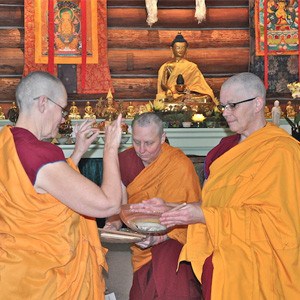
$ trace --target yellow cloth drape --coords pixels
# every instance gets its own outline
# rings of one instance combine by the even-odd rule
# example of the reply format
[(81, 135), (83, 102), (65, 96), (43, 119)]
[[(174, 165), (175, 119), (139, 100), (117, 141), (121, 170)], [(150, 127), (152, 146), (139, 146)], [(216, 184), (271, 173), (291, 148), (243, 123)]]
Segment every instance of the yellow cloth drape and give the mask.
[[(162, 146), (162, 151), (158, 158), (141, 172), (127, 188), (128, 198), (128, 203), (138, 203), (144, 200), (156, 197), (161, 198), (169, 202), (194, 202), (199, 200), (201, 190), (198, 177), (194, 167), (190, 159), (179, 149), (172, 147), (165, 143)], [(134, 245), (132, 248), (133, 254), (132, 258), (134, 271), (135, 271), (151, 260), (151, 247), (143, 250)], [(168, 233), (169, 237), (178, 241), (183, 244), (186, 242), (186, 228), (178, 228), (173, 230)]]
[[(0, 164), (2, 168), (0, 175), (0, 299), (92, 299), (104, 299), (105, 283), (101, 273), (103, 267), (107, 268), (105, 260), (106, 249), (102, 248), (99, 239), (98, 232), (95, 220), (83, 217), (68, 208), (49, 194), (37, 194), (21, 164), (16, 151), (14, 141), (9, 127), (4, 127), (0, 134)], [(70, 165), (75, 168), (71, 160), (69, 160)]]
[[(183, 59), (178, 62), (174, 63), (174, 68), (168, 80), (167, 84), (171, 87), (173, 92), (177, 93), (175, 87), (177, 78), (179, 74), (182, 74), (185, 82), (185, 84), (190, 91), (196, 92), (201, 94), (208, 95), (212, 98), (212, 101), (215, 101), (214, 94), (212, 90), (207, 83), (203, 75), (195, 63), (189, 61), (185, 59)], [(157, 92), (156, 99), (161, 99), (165, 98), (165, 91), (162, 89), (161, 84), (164, 72), (166, 66), (169, 62), (163, 64), (160, 68), (158, 73), (158, 77)]]
[(213, 253), (213, 264), (212, 299), (298, 299), (300, 294), (300, 253), (299, 249), (300, 237), (300, 150), (299, 143), (284, 131), (271, 124), (259, 130), (231, 149), (213, 162), (210, 168), (210, 175), (203, 189), (203, 210), (206, 221), (206, 226), (202, 224), (189, 225), (187, 242), (181, 253), (180, 260), (191, 261), (196, 276), (201, 279), (202, 267), (206, 257)]

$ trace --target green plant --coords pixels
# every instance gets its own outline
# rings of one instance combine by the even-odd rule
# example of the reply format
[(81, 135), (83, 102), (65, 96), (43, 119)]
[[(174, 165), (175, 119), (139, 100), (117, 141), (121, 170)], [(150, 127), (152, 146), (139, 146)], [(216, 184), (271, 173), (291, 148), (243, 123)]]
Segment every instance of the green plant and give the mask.
[(191, 109), (187, 109), (189, 110), (183, 111), (182, 116), (182, 122), (191, 122), (192, 120), (192, 116), (194, 113)]

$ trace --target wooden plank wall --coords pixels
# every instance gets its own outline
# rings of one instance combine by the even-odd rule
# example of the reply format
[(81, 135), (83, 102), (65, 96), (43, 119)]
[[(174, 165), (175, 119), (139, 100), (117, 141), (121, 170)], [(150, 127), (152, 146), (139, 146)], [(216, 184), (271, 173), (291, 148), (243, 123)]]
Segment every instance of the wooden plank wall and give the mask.
[[(248, 0), (206, 0), (207, 10), (206, 22), (198, 24), (194, 17), (195, 9), (195, 0), (160, 0), (158, 4), (158, 17), (159, 21), (150, 28), (146, 22), (145, 0), (108, 0), (108, 58), (115, 92), (114, 96), (116, 100), (143, 102), (154, 98), (156, 93), (157, 73), (160, 66), (171, 57), (169, 45), (179, 30), (189, 42), (188, 59), (196, 63), (217, 95), (224, 80), (233, 74), (248, 70), (249, 60), (249, 15)], [(23, 0), (0, 0), (0, 106), (5, 107), (14, 100), (14, 92), (22, 74), (24, 62), (23, 54), (24, 42), (24, 9)], [(97, 98), (101, 95), (70, 95), (70, 99), (75, 99), (80, 107), (84, 100)]]

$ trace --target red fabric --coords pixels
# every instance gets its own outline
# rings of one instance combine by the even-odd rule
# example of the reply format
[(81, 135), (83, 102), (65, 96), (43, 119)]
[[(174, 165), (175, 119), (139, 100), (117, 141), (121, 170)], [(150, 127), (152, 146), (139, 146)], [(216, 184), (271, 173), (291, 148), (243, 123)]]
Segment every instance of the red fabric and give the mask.
[(85, 89), (86, 75), (86, 67), (87, 51), (87, 42), (86, 37), (87, 39), (86, 14), (86, 0), (81, 0), (81, 17), (82, 15), (81, 22), (81, 26), (82, 46), (82, 64), (81, 69), (82, 67), (81, 78), (81, 83), (83, 91)]
[(46, 164), (55, 162), (60, 161), (65, 161), (64, 155), (61, 149), (55, 145), (48, 142), (39, 141), (32, 133), (25, 129), (16, 127), (12, 127), (11, 131), (13, 135), (16, 148), (18, 155), (23, 167), (31, 182), (34, 186), (35, 182), (37, 173), (40, 169), (40, 168)]
[(137, 156), (135, 151), (133, 147), (131, 148), (119, 153), (119, 160), (121, 176), (121, 179), (124, 185), (127, 187), (135, 178), (145, 167), (142, 162), (140, 158)]
[(134, 273), (134, 278), (132, 287), (130, 293), (130, 300), (175, 300), (197, 300), (201, 299), (201, 288), (195, 276), (189, 263), (181, 263), (178, 271), (176, 272), (179, 254), (183, 246), (177, 241), (171, 239), (152, 247), (152, 260)]
[(206, 180), (207, 179), (209, 175), (210, 171), (209, 170), (210, 166), (214, 160), (215, 160), (230, 149), (239, 143), (240, 138), (240, 134), (235, 134), (221, 139), (220, 143), (211, 150), (208, 153), (205, 159), (204, 166), (204, 171)]
[[(300, 83), (300, 25), (298, 20), (298, 80)], [(298, 1), (298, 19), (300, 15), (300, 6)]]
[[(82, 87), (81, 78), (81, 74), (82, 70), (81, 65), (77, 65), (77, 93), (84, 94), (107, 93), (110, 88), (112, 92), (114, 92), (108, 64), (107, 49), (107, 0), (97, 0), (98, 25), (98, 64), (87, 64), (86, 73), (86, 78), (89, 78), (85, 83), (85, 88)], [(24, 0), (24, 18), (25, 32), (24, 45), (25, 43), (24, 52), (24, 60), (25, 58), (23, 76), (25, 76), (29, 73), (36, 70), (47, 71), (47, 64), (39, 64), (35, 63), (35, 38), (34, 15), (34, 1), (30, 0)], [(54, 73), (57, 74), (57, 68), (54, 64)]]
[(48, 0), (48, 72), (52, 74), (54, 74), (54, 1), (52, 0)]
[(269, 1), (265, 0), (264, 1), (264, 25), (265, 23), (264, 30), (264, 80), (265, 88), (268, 89), (268, 49), (267, 24), (267, 2)]

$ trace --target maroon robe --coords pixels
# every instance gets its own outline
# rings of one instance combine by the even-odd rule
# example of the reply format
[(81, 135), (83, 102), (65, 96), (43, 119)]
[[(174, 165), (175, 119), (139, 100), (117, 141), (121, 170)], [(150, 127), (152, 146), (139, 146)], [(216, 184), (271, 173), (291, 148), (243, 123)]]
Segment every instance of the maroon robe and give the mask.
[[(190, 263), (181, 263), (178, 271), (176, 272), (178, 262), (178, 258), (183, 245), (176, 240), (170, 239), (151, 248), (152, 260), (136, 271), (133, 276), (133, 282), (130, 293), (130, 300), (180, 300), (197, 300), (202, 299), (201, 287), (192, 270)], [(121, 176), (122, 181), (125, 186), (129, 185), (141, 171), (145, 168), (141, 160), (136, 154), (134, 148), (130, 148), (120, 153), (119, 157)]]

